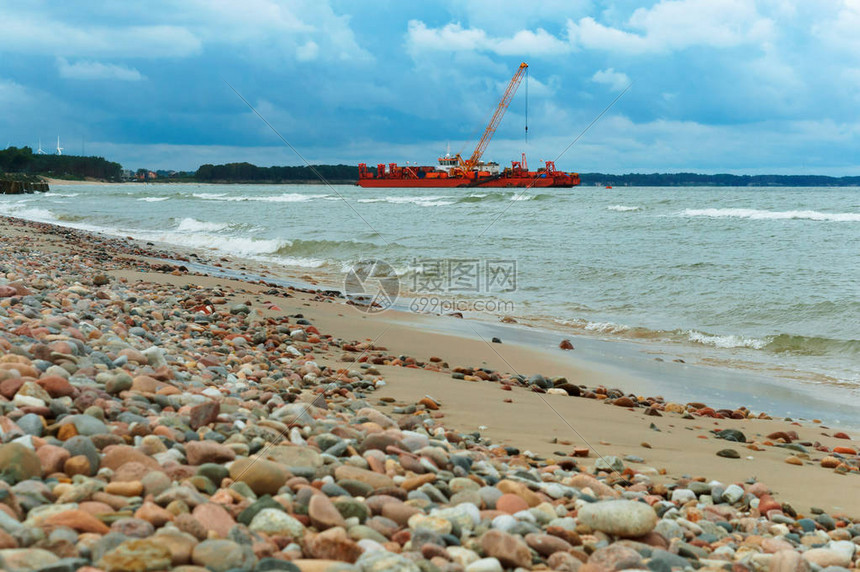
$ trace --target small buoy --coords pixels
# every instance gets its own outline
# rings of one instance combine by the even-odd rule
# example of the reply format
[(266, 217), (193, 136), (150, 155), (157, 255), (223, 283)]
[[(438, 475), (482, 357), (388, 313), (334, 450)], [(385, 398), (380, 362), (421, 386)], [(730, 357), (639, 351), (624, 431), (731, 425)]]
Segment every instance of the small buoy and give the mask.
[(604, 188), (608, 189), (612, 189), (612, 186), (610, 185), (608, 185)]

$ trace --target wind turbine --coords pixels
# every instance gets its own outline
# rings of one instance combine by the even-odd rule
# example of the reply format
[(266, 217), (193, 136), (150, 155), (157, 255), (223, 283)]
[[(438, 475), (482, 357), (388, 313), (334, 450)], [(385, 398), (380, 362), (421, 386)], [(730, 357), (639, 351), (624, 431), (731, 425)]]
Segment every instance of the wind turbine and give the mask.
[(39, 143), (37, 152), (36, 153), (40, 155), (42, 155), (46, 154), (41, 145), (41, 141), (39, 138)]
[(57, 155), (62, 155), (63, 148), (60, 145), (60, 138), (58, 134), (57, 141), (57, 147), (56, 152), (57, 150)]

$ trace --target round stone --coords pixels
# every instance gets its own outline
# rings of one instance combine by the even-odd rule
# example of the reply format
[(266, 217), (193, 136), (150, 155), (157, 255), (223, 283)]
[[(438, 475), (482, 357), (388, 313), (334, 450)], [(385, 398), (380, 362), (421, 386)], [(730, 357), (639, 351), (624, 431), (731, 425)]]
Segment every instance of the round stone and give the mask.
[(580, 522), (596, 530), (622, 537), (638, 537), (652, 531), (657, 524), (657, 516), (655, 512), (649, 505), (637, 501), (623, 500), (610, 500), (587, 504), (580, 509), (577, 516)]

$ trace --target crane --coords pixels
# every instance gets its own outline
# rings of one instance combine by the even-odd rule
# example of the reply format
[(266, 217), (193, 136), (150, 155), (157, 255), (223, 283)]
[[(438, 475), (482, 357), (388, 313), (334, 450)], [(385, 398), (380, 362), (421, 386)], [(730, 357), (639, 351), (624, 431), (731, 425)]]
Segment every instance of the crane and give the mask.
[(510, 82), (479, 142), (468, 160), (464, 160), (457, 155), (462, 168), (466, 171), (472, 170), (476, 166), (493, 136), (521, 82), (528, 68), (528, 63), (522, 62)]

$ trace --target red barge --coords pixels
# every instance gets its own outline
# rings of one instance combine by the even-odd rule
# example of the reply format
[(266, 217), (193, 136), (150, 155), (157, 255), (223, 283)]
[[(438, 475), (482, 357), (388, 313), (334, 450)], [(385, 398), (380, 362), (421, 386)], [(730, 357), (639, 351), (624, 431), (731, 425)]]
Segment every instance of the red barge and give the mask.
[(521, 161), (512, 161), (511, 167), (501, 169), (498, 163), (480, 161), (483, 155), (528, 68), (527, 63), (522, 63), (507, 88), (479, 142), (469, 159), (463, 159), (459, 154), (452, 156), (448, 154), (439, 158), (437, 166), (399, 166), (395, 163), (378, 164), (374, 174), (365, 162), (358, 165), (359, 173), (358, 186), (370, 188), (442, 188), (465, 187), (521, 188), (540, 187), (572, 187), (580, 184), (580, 175), (556, 170), (554, 161), (546, 161), (544, 167), (534, 171), (529, 171), (524, 153)]

